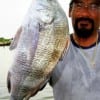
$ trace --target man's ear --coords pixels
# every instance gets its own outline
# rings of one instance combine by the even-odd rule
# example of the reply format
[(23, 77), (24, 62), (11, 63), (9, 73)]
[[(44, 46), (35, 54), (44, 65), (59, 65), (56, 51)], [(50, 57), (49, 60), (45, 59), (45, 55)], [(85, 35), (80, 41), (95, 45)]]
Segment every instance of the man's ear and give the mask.
[(69, 17), (71, 17), (72, 9), (73, 8), (69, 8)]

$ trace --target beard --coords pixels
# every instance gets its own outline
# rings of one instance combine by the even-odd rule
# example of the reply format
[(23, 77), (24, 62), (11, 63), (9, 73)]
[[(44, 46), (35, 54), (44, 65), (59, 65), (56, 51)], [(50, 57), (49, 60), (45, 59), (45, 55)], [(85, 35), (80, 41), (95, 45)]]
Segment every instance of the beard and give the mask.
[[(80, 18), (77, 18), (74, 25), (75, 34), (77, 34), (77, 36), (83, 38), (87, 38), (91, 36), (93, 32), (94, 28), (94, 21), (92, 19), (88, 18), (82, 18), (84, 17)], [(83, 24), (79, 22), (81, 22), (82, 21), (86, 21), (90, 23), (91, 24), (91, 28), (86, 28), (86, 24)], [(80, 23), (80, 26), (79, 28), (78, 24)]]

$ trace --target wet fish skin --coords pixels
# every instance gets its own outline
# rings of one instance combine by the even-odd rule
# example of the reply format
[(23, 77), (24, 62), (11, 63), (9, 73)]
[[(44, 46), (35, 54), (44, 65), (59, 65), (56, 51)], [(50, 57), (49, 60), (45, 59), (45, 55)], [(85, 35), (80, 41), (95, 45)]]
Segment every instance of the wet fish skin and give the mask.
[[(66, 15), (62, 9), (57, 1), (58, 0), (33, 0), (28, 12), (22, 24), (10, 46), (10, 49), (15, 49), (15, 54), (14, 61), (11, 68), (9, 69), (8, 76), (8, 88), (11, 94), (10, 99), (11, 100), (29, 100), (30, 97), (35, 95), (49, 79), (51, 73), (55, 67), (61, 56), (64, 50), (66, 45), (66, 40), (69, 45), (69, 37), (68, 33), (69, 33), (68, 23)], [(68, 37), (68, 42), (67, 40)], [(68, 44), (67, 47), (68, 49)]]

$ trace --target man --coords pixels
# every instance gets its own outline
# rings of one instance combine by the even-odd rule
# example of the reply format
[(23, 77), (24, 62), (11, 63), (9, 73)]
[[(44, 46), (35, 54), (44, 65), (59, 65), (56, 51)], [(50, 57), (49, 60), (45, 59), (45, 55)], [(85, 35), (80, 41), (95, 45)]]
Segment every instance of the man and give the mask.
[(70, 4), (69, 12), (69, 16), (72, 20), (73, 30), (74, 28), (74, 34), (71, 34), (71, 43), (69, 48), (67, 52), (66, 50), (63, 55), (61, 60), (58, 63), (55, 69), (52, 74), (51, 78), (50, 79), (50, 84), (53, 88), (53, 91), (55, 100), (100, 100), (100, 31), (98, 31), (98, 30), (100, 26), (100, 0), (72, 0)]

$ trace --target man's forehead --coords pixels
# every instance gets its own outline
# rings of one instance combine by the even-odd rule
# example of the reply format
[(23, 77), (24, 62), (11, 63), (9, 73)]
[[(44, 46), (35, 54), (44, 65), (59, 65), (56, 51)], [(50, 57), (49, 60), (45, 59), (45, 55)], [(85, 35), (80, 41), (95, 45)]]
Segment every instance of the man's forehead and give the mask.
[(96, 3), (100, 4), (100, 0), (72, 0), (75, 2), (81, 2), (92, 3)]

